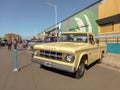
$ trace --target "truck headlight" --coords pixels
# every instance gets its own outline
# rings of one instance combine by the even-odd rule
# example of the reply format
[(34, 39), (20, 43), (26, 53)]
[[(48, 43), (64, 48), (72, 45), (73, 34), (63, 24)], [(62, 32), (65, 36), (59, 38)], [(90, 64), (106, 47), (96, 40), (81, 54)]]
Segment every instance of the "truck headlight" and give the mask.
[(74, 56), (72, 55), (67, 54), (65, 60), (67, 62), (72, 63), (74, 60)]

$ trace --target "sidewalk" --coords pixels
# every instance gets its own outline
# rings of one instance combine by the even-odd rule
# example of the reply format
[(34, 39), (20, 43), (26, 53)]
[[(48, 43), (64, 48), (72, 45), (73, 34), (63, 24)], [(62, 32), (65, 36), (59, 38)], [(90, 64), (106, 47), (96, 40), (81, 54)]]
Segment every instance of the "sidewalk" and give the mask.
[(120, 69), (120, 54), (107, 53), (103, 59), (102, 63), (106, 65), (111, 66), (115, 68)]

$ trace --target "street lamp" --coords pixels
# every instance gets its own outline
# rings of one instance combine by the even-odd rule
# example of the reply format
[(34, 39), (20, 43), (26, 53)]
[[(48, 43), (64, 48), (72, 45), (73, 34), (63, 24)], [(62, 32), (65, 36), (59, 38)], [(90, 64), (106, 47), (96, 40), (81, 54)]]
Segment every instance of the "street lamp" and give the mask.
[(46, 4), (55, 8), (55, 24), (56, 34), (57, 32), (57, 6), (53, 4), (47, 2)]

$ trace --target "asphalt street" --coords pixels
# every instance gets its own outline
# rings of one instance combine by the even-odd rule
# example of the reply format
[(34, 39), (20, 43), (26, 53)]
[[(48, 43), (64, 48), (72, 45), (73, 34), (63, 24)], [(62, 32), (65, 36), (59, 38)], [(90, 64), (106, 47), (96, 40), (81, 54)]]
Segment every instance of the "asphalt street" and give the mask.
[(18, 51), (17, 55), (19, 71), (17, 72), (13, 72), (14, 67), (14, 63), (13, 50), (12, 51), (8, 51), (7, 48), (1, 48), (0, 46), (0, 90), (120, 90), (120, 72), (109, 67), (104, 65), (95, 63), (96, 64), (94, 64), (86, 70), (85, 75), (80, 79), (78, 79), (72, 78), (70, 74), (69, 73), (53, 69), (45, 68), (39, 68), (39, 65), (31, 62), (31, 54), (26, 51), (27, 50), (19, 51)]

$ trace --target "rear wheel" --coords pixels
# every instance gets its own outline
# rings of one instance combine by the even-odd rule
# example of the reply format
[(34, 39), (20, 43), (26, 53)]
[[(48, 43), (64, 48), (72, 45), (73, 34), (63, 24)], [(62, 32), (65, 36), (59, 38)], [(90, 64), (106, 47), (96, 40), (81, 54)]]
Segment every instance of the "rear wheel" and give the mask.
[(98, 60), (99, 65), (101, 62), (102, 64), (103, 56), (104, 58), (104, 53), (102, 51), (101, 56)]
[(76, 78), (80, 78), (84, 75), (85, 69), (85, 65), (84, 61), (80, 61), (82, 62), (80, 63), (77, 71), (75, 72), (74, 77)]

